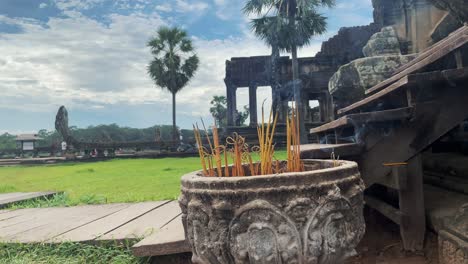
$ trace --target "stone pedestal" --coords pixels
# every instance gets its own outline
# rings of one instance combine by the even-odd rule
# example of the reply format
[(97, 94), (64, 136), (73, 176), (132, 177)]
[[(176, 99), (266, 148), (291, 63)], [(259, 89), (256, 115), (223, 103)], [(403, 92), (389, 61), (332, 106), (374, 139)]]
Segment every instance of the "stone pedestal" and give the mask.
[(192, 247), (193, 263), (304, 263), (325, 264), (344, 263), (344, 259), (354, 254), (355, 248), (366, 231), (362, 210), (364, 185), (359, 173), (357, 163), (340, 160), (335, 168), (333, 161), (305, 160), (306, 172), (261, 176), (220, 178), (216, 177), (204, 177), (198, 172), (187, 174), (182, 179), (182, 193), (179, 199), (183, 214), (183, 221), (187, 237)]

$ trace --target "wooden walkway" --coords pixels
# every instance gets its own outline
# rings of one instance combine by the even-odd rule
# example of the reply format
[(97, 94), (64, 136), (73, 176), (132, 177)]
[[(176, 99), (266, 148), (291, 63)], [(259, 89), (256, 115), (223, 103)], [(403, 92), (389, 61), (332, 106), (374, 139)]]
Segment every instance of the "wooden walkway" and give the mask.
[(60, 192), (18, 192), (14, 193), (8, 193), (0, 194), (0, 209), (4, 208), (14, 203), (16, 203), (35, 199), (48, 198), (49, 198), (59, 193)]
[(89, 242), (96, 243), (107, 241), (141, 240), (146, 237), (150, 237), (169, 224), (180, 216), (181, 212), (177, 201), (161, 201), (157, 202), (147, 202), (131, 204), (117, 204), (93, 205), (59, 208), (37, 208), (13, 210), (0, 210), (0, 243), (50, 243), (73, 242)]

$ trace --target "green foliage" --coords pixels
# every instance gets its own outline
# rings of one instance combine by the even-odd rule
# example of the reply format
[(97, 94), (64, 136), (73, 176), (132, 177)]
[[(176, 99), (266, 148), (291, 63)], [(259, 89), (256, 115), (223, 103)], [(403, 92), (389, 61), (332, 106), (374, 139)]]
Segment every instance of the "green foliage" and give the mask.
[(3, 133), (5, 134), (0, 135), (0, 149), (15, 149), (16, 147), (16, 141), (15, 143), (16, 136), (12, 135), (8, 133)]
[[(251, 25), (254, 33), (272, 47), (277, 47), (282, 50), (290, 52), (293, 48), (308, 45), (313, 36), (324, 33), (326, 29), (326, 18), (316, 10), (321, 7), (331, 7), (335, 5), (335, 0), (248, 0), (243, 10), (246, 14), (254, 14), (261, 17), (252, 20)], [(269, 10), (265, 13), (263, 12)]]
[(91, 263), (101, 264), (114, 263), (126, 264), (127, 263), (150, 263), (149, 258), (138, 258), (132, 255), (130, 243), (122, 245), (111, 244), (98, 246), (80, 243), (63, 243), (59, 244), (0, 244), (0, 264), (15, 264), (38, 263), (57, 264), (68, 263), (72, 264)]
[[(213, 117), (216, 121), (219, 127), (223, 127), (227, 126), (227, 100), (225, 96), (218, 96), (214, 95), (210, 103), (211, 104), (210, 111)], [(239, 122), (242, 126), (248, 118), (250, 113), (248, 106), (244, 106), (244, 111), (242, 111), (238, 112), (238, 113)]]
[[(92, 142), (124, 142), (147, 141), (155, 141), (157, 132), (158, 130), (162, 141), (168, 141), (172, 140), (172, 126), (168, 125), (159, 125), (141, 129), (126, 127), (121, 127), (116, 124), (106, 125), (90, 126), (86, 128), (79, 128), (72, 126), (70, 129), (71, 134), (77, 139), (81, 141)], [(38, 136), (44, 139), (37, 142), (38, 147), (43, 147), (54, 146), (59, 147), (63, 139), (57, 131), (48, 131), (43, 129), (38, 132)], [(6, 133), (0, 136), (0, 150), (5, 149), (15, 149), (16, 145), (15, 140), (16, 136)], [(181, 129), (181, 133), (186, 141), (193, 139), (193, 131)]]
[(153, 58), (148, 68), (148, 73), (158, 86), (169, 91), (174, 94), (178, 93), (189, 81), (194, 75), (198, 67), (199, 60), (196, 54), (194, 54), (194, 50), (192, 42), (185, 31), (176, 27), (170, 28), (163, 26), (158, 29), (157, 36), (152, 39), (148, 42)]

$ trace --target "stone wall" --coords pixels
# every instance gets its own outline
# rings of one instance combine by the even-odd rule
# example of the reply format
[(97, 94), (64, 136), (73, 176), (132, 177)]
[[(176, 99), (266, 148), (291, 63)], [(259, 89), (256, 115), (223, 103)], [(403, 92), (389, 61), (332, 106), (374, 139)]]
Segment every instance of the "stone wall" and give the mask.
[(466, 0), (429, 0), (438, 8), (450, 12), (452, 16), (453, 16), (457, 19), (459, 23), (464, 23), (468, 21), (468, 5)]
[[(440, 39), (445, 37), (454, 30), (453, 26), (439, 32), (442, 36), (437, 39), (432, 39), (432, 32), (437, 31), (442, 21), (448, 13), (450, 9), (466, 9), (466, 5), (460, 4), (463, 0), (450, 1), (448, 0), (372, 0), (374, 11), (374, 20), (376, 24), (382, 27), (387, 26), (393, 26), (397, 33), (399, 39), (402, 44), (402, 50), (404, 54), (419, 52), (428, 47)], [(455, 28), (463, 24), (457, 21)], [(466, 15), (464, 10), (459, 12)], [(459, 2), (458, 6), (453, 3)], [(463, 15), (458, 16), (463, 18)]]
[(380, 30), (380, 26), (373, 23), (369, 25), (353, 27), (345, 27), (340, 29), (337, 35), (322, 43), (321, 51), (316, 54), (316, 59), (325, 59), (329, 61), (330, 65), (333, 65), (336, 69), (340, 66), (358, 58), (363, 58), (362, 48), (364, 47), (371, 36)]

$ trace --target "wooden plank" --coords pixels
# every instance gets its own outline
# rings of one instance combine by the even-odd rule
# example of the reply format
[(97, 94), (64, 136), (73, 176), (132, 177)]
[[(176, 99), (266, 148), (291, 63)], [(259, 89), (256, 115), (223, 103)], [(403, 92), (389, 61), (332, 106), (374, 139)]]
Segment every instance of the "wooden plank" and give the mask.
[(369, 96), (364, 99), (344, 108), (338, 110), (338, 114), (340, 115), (351, 111), (355, 111), (367, 105), (383, 99), (386, 96), (400, 89), (405, 89), (413, 85), (421, 85), (426, 83), (447, 82), (453, 82), (459, 80), (465, 80), (468, 76), (468, 68), (463, 68), (461, 69), (455, 69), (423, 73), (414, 74), (406, 76), (397, 82), (378, 92)]
[(29, 193), (19, 192), (15, 192), (13, 193), (4, 193), (0, 194), (0, 202), (1, 204), (2, 200), (7, 200), (16, 198), (24, 196), (28, 194), (31, 194)]
[(399, 225), (401, 224), (402, 218), (402, 213), (396, 208), (385, 202), (371, 196), (365, 194), (364, 198), (366, 205), (376, 210), (386, 217), (393, 221), (395, 223)]
[(412, 64), (408, 67), (397, 74), (396, 74), (366, 91), (366, 94), (371, 94), (378, 91), (387, 86), (401, 79), (406, 75), (413, 73), (427, 66), (443, 57), (462, 46), (468, 42), (468, 35), (462, 34), (457, 36), (457, 38), (452, 41), (434, 49), (428, 50), (428, 56), (421, 57), (420, 59), (416, 58), (418, 61)]
[(110, 205), (105, 205), (83, 206), (64, 208), (53, 208), (43, 214), (37, 215), (38, 218), (25, 224), (15, 226), (15, 228), (9, 228), (6, 230), (4, 238), (10, 242), (29, 243), (36, 242), (43, 242), (57, 236), (109, 215), (129, 206), (128, 204), (114, 204)]
[(21, 202), (34, 199), (49, 198), (59, 193), (57, 192), (32, 192), (30, 193), (19, 193), (11, 194), (10, 196), (6, 195), (5, 195), (3, 199), (0, 196), (0, 208), (3, 208), (14, 203)]
[(172, 221), (164, 227), (159, 231), (152, 235), (144, 239), (132, 247), (133, 254), (140, 257), (155, 256), (159, 256), (191, 252), (191, 248), (189, 244), (186, 240), (184, 229), (182, 222), (182, 218), (180, 214), (179, 216)]
[(330, 159), (332, 153), (334, 152), (336, 157), (341, 157), (341, 158), (345, 157), (354, 156), (361, 154), (364, 149), (361, 145), (354, 143), (348, 143), (344, 144), (311, 144), (301, 145), (301, 152), (300, 154), (302, 159)]
[(37, 211), (41, 208), (28, 208), (30, 209), (26, 209), (8, 210), (2, 210), (2, 212), (4, 213), (0, 214), (0, 224), (1, 226), (2, 222), (15, 217), (18, 217), (25, 214), (29, 214), (35, 211)]
[(352, 114), (345, 116), (321, 126), (310, 130), (311, 133), (320, 133), (334, 129), (343, 127), (347, 127), (354, 126), (358, 124), (376, 122), (383, 122), (399, 120), (407, 119), (411, 116), (413, 108), (411, 107), (405, 107), (407, 108), (402, 108), (380, 111), (360, 113), (356, 114)]
[[(56, 208), (39, 208), (33, 212), (27, 212), (18, 216), (14, 218), (7, 219), (4, 221), (0, 222), (0, 242), (13, 242), (9, 236), (31, 229), (35, 228), (42, 225), (45, 225), (45, 220), (49, 222), (53, 221), (54, 219), (48, 217), (54, 214), (60, 209)], [(19, 212), (23, 212), (29, 209), (20, 209)]]
[(159, 201), (157, 202), (149, 202), (132, 204), (129, 206), (117, 212), (104, 217), (58, 236), (51, 239), (47, 242), (61, 242), (72, 241), (76, 242), (91, 241), (124, 225), (161, 206), (169, 202), (170, 201)]
[(339, 115), (343, 114), (352, 110), (354, 110), (377, 100), (393, 92), (398, 89), (407, 85), (409, 81), (407, 76), (405, 76), (397, 82), (382, 90), (370, 96), (351, 105), (344, 108), (338, 110)]
[(13, 211), (9, 214), (3, 215), (0, 218), (1, 218), (0, 223), (0, 232), (6, 228), (10, 226), (20, 225), (24, 223), (26, 223), (30, 221), (35, 221), (35, 220), (46, 212), (53, 210), (56, 210), (56, 208), (30, 208), (28, 209), (21, 209)]
[(164, 205), (112, 231), (105, 234), (97, 239), (97, 241), (112, 240), (122, 241), (129, 239), (137, 239), (149, 236), (172, 220), (180, 214), (181, 210), (179, 206), (177, 201), (172, 201)]
[(438, 49), (443, 46), (458, 38), (461, 34), (466, 34), (467, 29), (468, 31), (468, 25), (467, 27), (466, 25), (459, 28), (453, 32), (451, 33), (445, 38), (436, 43), (420, 52), (418, 56), (415, 59), (404, 65), (403, 65), (396, 70), (395, 69), (394, 75), (395, 75), (401, 72), (411, 66), (419, 62), (423, 59), (430, 55), (433, 51), (433, 50)]

